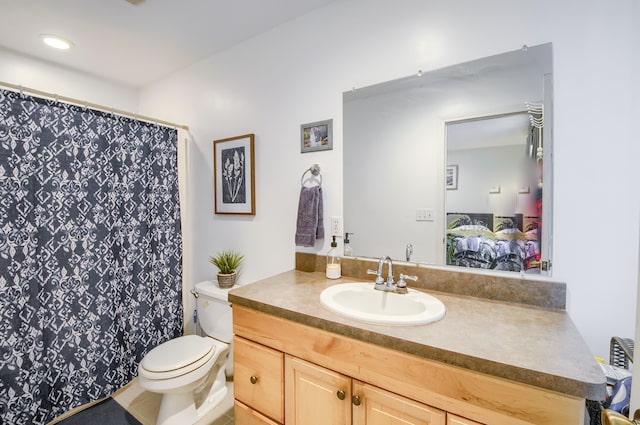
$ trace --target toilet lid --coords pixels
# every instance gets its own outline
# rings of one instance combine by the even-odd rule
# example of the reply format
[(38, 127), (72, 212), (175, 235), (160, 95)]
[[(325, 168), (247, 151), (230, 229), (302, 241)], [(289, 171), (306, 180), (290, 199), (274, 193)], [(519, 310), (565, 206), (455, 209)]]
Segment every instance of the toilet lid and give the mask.
[(182, 368), (199, 360), (215, 349), (213, 339), (202, 337), (195, 335), (187, 335), (163, 343), (151, 350), (144, 358), (140, 365), (149, 372), (164, 372)]

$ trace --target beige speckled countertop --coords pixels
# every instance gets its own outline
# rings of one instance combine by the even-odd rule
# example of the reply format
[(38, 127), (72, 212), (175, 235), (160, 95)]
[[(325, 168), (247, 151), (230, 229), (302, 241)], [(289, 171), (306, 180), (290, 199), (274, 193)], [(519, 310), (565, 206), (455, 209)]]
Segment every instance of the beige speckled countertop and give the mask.
[(229, 291), (230, 302), (300, 323), (448, 364), (586, 399), (601, 400), (605, 394), (605, 378), (581, 336), (565, 311), (425, 290), (439, 299), (446, 305), (446, 317), (435, 323), (417, 326), (392, 326), (371, 324), (345, 318), (330, 311), (320, 304), (320, 293), (327, 287), (335, 284), (362, 280), (344, 277), (337, 280), (326, 279), (323, 272), (290, 271), (247, 285), (240, 286)]

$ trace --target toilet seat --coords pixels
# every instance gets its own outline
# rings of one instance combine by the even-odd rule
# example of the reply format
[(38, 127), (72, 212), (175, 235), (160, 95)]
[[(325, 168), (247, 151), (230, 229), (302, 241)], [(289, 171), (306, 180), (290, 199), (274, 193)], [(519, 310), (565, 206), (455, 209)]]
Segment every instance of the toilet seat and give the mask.
[(227, 344), (217, 343), (213, 338), (202, 337), (195, 335), (188, 335), (179, 337), (161, 344), (150, 351), (143, 359), (139, 366), (139, 376), (151, 380), (162, 380), (174, 378), (191, 372), (201, 367), (220, 351), (226, 348)]

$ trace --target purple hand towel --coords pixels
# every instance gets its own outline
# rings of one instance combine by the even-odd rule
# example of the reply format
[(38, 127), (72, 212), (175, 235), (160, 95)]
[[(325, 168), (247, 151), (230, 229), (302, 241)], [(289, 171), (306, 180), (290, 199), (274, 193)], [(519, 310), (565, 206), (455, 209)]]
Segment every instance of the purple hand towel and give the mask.
[(315, 240), (324, 238), (323, 215), (323, 210), (322, 191), (320, 186), (306, 187), (302, 186), (300, 194), (297, 218), (297, 226), (295, 240), (297, 246), (313, 247), (315, 244)]

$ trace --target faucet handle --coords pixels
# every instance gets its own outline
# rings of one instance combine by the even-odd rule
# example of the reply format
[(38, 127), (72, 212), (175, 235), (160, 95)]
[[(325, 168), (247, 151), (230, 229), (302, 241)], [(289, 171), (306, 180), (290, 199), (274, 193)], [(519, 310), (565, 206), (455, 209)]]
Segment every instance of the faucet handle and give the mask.
[(400, 288), (406, 288), (407, 284), (405, 280), (406, 279), (413, 280), (411, 281), (416, 281), (418, 280), (418, 276), (414, 275), (406, 275), (401, 273), (399, 276), (399, 280), (396, 286)]
[(376, 275), (376, 279), (375, 282), (376, 284), (380, 284), (384, 283), (384, 280), (380, 274), (376, 271), (369, 269), (367, 270), (367, 274), (374, 275)]

